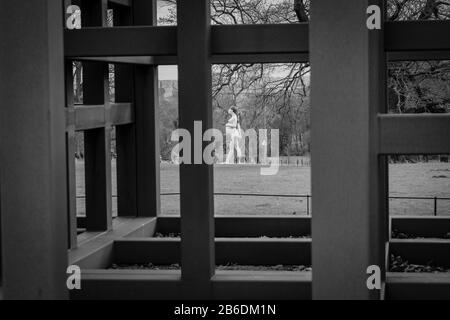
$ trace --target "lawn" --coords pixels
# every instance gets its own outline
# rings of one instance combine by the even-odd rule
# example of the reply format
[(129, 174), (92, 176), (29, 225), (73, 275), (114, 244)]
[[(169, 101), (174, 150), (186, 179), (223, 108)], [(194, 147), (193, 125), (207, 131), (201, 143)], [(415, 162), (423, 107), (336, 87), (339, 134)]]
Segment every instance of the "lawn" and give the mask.
[[(302, 167), (288, 166), (280, 167), (279, 173), (274, 176), (260, 176), (258, 166), (240, 165), (220, 165), (215, 167), (214, 175), (215, 193), (241, 193), (280, 195), (310, 195), (310, 167)], [(450, 164), (446, 163), (429, 162), (431, 163), (407, 164), (391, 164), (389, 168), (389, 180), (390, 196), (399, 197), (445, 197), (450, 198)], [(267, 197), (243, 196), (228, 196), (216, 195), (215, 200), (215, 211), (217, 215), (230, 214), (253, 215), (267, 215), (271, 214), (280, 215), (305, 215), (307, 211), (307, 200), (303, 198), (286, 198), (273, 196)], [(433, 200), (394, 200), (390, 201), (390, 213), (398, 215), (433, 215)], [(161, 164), (161, 194), (179, 193), (179, 172), (178, 167), (170, 164)], [(161, 200), (162, 214), (179, 214), (179, 196), (170, 196), (162, 195)], [(84, 190), (83, 161), (77, 161), (77, 196), (83, 196)], [(450, 215), (450, 201), (438, 201), (438, 215)], [(84, 199), (79, 198), (77, 202), (79, 215), (84, 215)], [(113, 160), (113, 195), (116, 195), (115, 180), (115, 163)], [(116, 213), (116, 201), (113, 201), (113, 209)]]

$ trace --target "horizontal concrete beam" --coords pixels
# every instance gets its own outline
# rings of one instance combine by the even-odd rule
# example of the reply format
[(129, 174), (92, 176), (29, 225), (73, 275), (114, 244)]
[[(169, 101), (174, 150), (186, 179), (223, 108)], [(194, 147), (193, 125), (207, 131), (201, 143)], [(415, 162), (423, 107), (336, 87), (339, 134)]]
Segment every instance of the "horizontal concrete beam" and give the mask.
[[(71, 292), (71, 298), (75, 300), (85, 300), (106, 299), (119, 300), (128, 299), (139, 300), (143, 299), (150, 300), (177, 300), (189, 298), (182, 296), (182, 289), (181, 273), (177, 271), (161, 271), (93, 270), (82, 271), (82, 290), (75, 290)], [(310, 272), (301, 273), (291, 272), (270, 272), (260, 271), (256, 272), (242, 271), (220, 271), (211, 279), (212, 299), (219, 300), (246, 300), (250, 298), (260, 300), (302, 300), (311, 299), (311, 283), (312, 276)], [(193, 287), (185, 291), (196, 290)]]
[[(303, 216), (219, 216), (215, 218), (215, 229), (216, 237), (223, 238), (234, 238), (271, 237), (275, 238), (311, 235), (311, 217)], [(390, 218), (392, 228), (404, 233), (427, 238), (442, 238), (450, 229), (450, 217), (398, 216), (393, 216)], [(138, 233), (142, 237), (153, 237), (155, 233), (168, 234), (180, 234), (180, 218), (175, 216), (161, 216), (157, 218), (156, 227), (152, 229), (147, 233)], [(78, 216), (78, 226), (85, 229), (85, 218)]]
[(450, 33), (450, 21), (422, 21), (385, 22), (385, 49), (387, 52), (410, 51), (450, 51), (450, 37), (441, 37), (436, 35)]
[(450, 217), (434, 217), (406, 216), (391, 217), (391, 228), (392, 230), (396, 229), (400, 232), (417, 237), (432, 238), (442, 238), (448, 233), (450, 233)]
[[(222, 265), (233, 263), (244, 265), (311, 265), (311, 240), (303, 239), (259, 239), (237, 238), (233, 239), (221, 238), (216, 238), (216, 265)], [(148, 263), (166, 265), (180, 263), (180, 249), (181, 239), (137, 239), (116, 240), (114, 244), (114, 255), (113, 262), (119, 264), (135, 264)]]
[(260, 54), (281, 53), (285, 54), (290, 53), (309, 53), (309, 27), (307, 23), (300, 23), (298, 24), (274, 24), (252, 25), (224, 25), (212, 27), (212, 54), (217, 55), (228, 54)]
[[(66, 30), (65, 51), (66, 57), (76, 60), (95, 60), (113, 63), (150, 64), (177, 64), (176, 26), (150, 27), (137, 26), (135, 27), (96, 28), (84, 28), (80, 30)], [(213, 63), (246, 63), (307, 62), (309, 58), (309, 24), (299, 24), (259, 25), (224, 25), (212, 27), (212, 46), (211, 50)], [(408, 22), (386, 22), (385, 44), (388, 60), (394, 61), (405, 60), (419, 60), (450, 59), (450, 41), (445, 37), (430, 37), (430, 34), (445, 34), (449, 32), (450, 26), (449, 21), (412, 21)], [(115, 4), (129, 5), (129, 0), (113, 0)], [(165, 60), (153, 59), (152, 56), (165, 56), (173, 56)]]
[(99, 270), (82, 270), (81, 283), (82, 290), (72, 290), (69, 297), (74, 300), (95, 300), (99, 299), (104, 300), (166, 300), (172, 299), (177, 300), (181, 299), (181, 274), (177, 272), (162, 273), (158, 272), (144, 271)]
[(296, 272), (244, 271), (218, 271), (212, 279), (213, 293), (213, 298), (221, 300), (248, 300), (249, 298), (257, 300), (308, 300), (312, 299), (312, 272), (304, 272), (300, 273)]
[(65, 56), (69, 58), (78, 57), (113, 57), (122, 56), (126, 57), (135, 56), (177, 55), (177, 32), (176, 27), (135, 26), (137, 27), (116, 27), (112, 28), (94, 27), (84, 28), (76, 30), (65, 30)]
[(212, 55), (212, 64), (229, 64), (252, 63), (307, 63), (309, 60), (309, 53), (276, 53), (272, 54), (267, 54), (216, 54)]
[(397, 115), (387, 114), (378, 116), (380, 130), (379, 135), (379, 153), (387, 155), (398, 154), (446, 154), (450, 153), (450, 114), (413, 114)]
[(84, 62), (82, 61), (92, 61), (103, 62), (113, 64), (122, 64), (145, 65), (152, 65), (156, 64), (154, 58), (149, 56), (142, 56), (136, 57), (130, 56), (132, 57), (73, 57), (72, 60)]
[(437, 60), (446, 60), (450, 59), (450, 50), (444, 50), (440, 51), (436, 50), (430, 50), (426, 51), (407, 51), (387, 52), (387, 60), (392, 62), (397, 61), (416, 61)]
[(66, 108), (66, 122), (67, 130), (83, 131), (92, 129), (101, 128), (108, 126), (114, 126), (134, 123), (134, 112), (132, 104), (128, 103), (112, 103), (109, 109), (102, 105), (79, 105), (72, 108)]
[(386, 288), (386, 300), (446, 300), (450, 299), (450, 274), (438, 274), (416, 273), (387, 273)]
[[(125, 57), (138, 56), (177, 56), (177, 28), (172, 26), (139, 26), (137, 27), (117, 27), (111, 28), (93, 27), (65, 31), (65, 54), (67, 58), (76, 59), (84, 57), (114, 57), (121, 56)], [(283, 24), (281, 25), (262, 25), (212, 26), (212, 44), (211, 53), (216, 56), (229, 55), (247, 55), (251, 54), (258, 55), (279, 54), (308, 54), (308, 24)], [(279, 59), (274, 55), (273, 59)], [(227, 61), (224, 57), (221, 61)], [(295, 37), (296, 41), (292, 41)]]
[(450, 240), (426, 239), (402, 240), (404, 239), (391, 239), (389, 243), (389, 255), (401, 256), (405, 260), (413, 264), (426, 264), (432, 261), (436, 265), (441, 267), (450, 268)]
[[(219, 216), (215, 218), (215, 236), (220, 238), (247, 237), (292, 237), (307, 236), (311, 235), (311, 217), (293, 216), (282, 217), (278, 216)], [(180, 233), (180, 217), (158, 217), (157, 224), (157, 232), (164, 234), (176, 233)]]

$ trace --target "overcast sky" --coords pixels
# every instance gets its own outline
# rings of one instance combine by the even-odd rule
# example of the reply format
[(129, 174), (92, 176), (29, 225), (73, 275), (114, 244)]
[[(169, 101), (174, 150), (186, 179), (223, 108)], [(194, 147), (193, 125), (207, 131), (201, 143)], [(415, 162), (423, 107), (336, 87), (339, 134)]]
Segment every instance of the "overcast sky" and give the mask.
[(159, 66), (159, 80), (178, 80), (177, 66)]

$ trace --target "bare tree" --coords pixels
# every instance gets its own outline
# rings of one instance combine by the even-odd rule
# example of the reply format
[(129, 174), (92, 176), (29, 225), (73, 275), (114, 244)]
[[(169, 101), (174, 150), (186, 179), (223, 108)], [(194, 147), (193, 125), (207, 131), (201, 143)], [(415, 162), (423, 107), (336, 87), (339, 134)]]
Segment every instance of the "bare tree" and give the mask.
[[(282, 129), (291, 133), (302, 132), (295, 123), (300, 121), (304, 127), (309, 128), (307, 116), (309, 109), (308, 91), (309, 89), (309, 64), (241, 64), (213, 66), (214, 81), (213, 90), (214, 105), (222, 115), (222, 121), (218, 120), (218, 126), (226, 117), (226, 109), (231, 104), (238, 104), (247, 98), (247, 105), (251, 102), (251, 106), (244, 106), (248, 125), (256, 126), (271, 123), (281, 125)], [(414, 62), (408, 61), (389, 64), (389, 103), (391, 112), (447, 112), (450, 97), (448, 75), (449, 61)], [(300, 23), (309, 21), (310, 0), (211, 0), (212, 24), (253, 24), (276, 23)], [(387, 0), (388, 20), (441, 20), (450, 18), (450, 2), (441, 0)], [(167, 5), (172, 6), (169, 17), (164, 18), (162, 23), (176, 24), (176, 0), (164, 0)], [(280, 74), (283, 69), (284, 77), (273, 77), (273, 74)]]
[[(450, 61), (404, 61), (404, 62), (389, 63), (388, 95), (390, 112), (400, 113), (423, 112), (428, 112), (432, 113), (441, 112), (448, 112), (450, 109), (450, 90), (449, 81)], [(450, 18), (450, 2), (433, 0), (388, 0), (388, 16), (390, 20), (442, 20)]]

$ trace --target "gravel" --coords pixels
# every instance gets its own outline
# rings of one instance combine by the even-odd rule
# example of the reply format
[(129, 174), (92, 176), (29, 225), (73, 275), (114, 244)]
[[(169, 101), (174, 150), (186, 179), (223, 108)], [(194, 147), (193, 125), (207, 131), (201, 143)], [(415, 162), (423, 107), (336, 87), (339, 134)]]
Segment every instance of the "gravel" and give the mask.
[[(390, 264), (389, 271), (392, 272), (417, 273), (450, 273), (450, 269), (437, 265), (431, 261), (424, 265), (417, 264), (413, 264), (399, 256), (390, 255)], [(224, 271), (284, 271), (305, 272), (312, 271), (311, 266), (295, 265), (256, 266), (254, 265), (241, 265), (233, 263), (228, 263), (230, 264), (217, 266), (217, 270)], [(181, 268), (180, 264), (164, 265), (155, 265), (151, 263), (145, 264), (114, 264), (108, 269), (117, 270), (180, 270)]]
[(151, 263), (147, 263), (149, 264), (114, 264), (108, 269), (117, 270), (180, 270), (181, 268), (179, 264), (165, 265), (154, 265)]
[(154, 238), (181, 238), (181, 234), (179, 233), (171, 233), (167, 234), (157, 233), (154, 236)]
[(435, 265), (432, 261), (429, 262), (425, 265), (416, 264), (412, 264), (402, 258), (403, 257), (391, 255), (390, 258), (390, 272), (418, 273), (450, 273), (450, 269)]
[[(426, 237), (420, 237), (415, 235), (402, 232), (396, 229), (393, 229), (392, 231), (391, 238), (396, 239), (426, 239)], [(450, 239), (450, 232), (446, 233), (439, 237), (436, 237), (436, 239)]]
[[(224, 271), (285, 271), (304, 272), (312, 270), (310, 266), (294, 265), (287, 265), (265, 266), (237, 265), (239, 264), (228, 264), (226, 265), (217, 266), (217, 270)], [(114, 264), (108, 269), (117, 270), (180, 270), (181, 268), (180, 264), (164, 265), (154, 265), (151, 263), (146, 264), (136, 264), (132, 265), (120, 264)]]
[[(295, 236), (275, 237), (262, 236), (258, 237), (252, 237), (253, 240), (253, 238), (260, 239), (310, 239), (311, 237), (311, 235), (307, 235), (303, 236)], [(181, 238), (181, 234), (179, 233), (170, 233), (166, 234), (160, 233), (155, 233), (154, 238)]]
[(217, 270), (224, 270), (231, 271), (235, 270), (246, 271), (290, 271), (301, 272), (312, 271), (312, 268), (310, 266), (296, 265), (287, 265), (265, 266), (258, 266), (246, 265), (230, 264), (229, 264), (221, 266), (217, 266)]
[(393, 229), (392, 231), (391, 238), (398, 239), (416, 239), (419, 237), (413, 235), (402, 232), (396, 229)]

